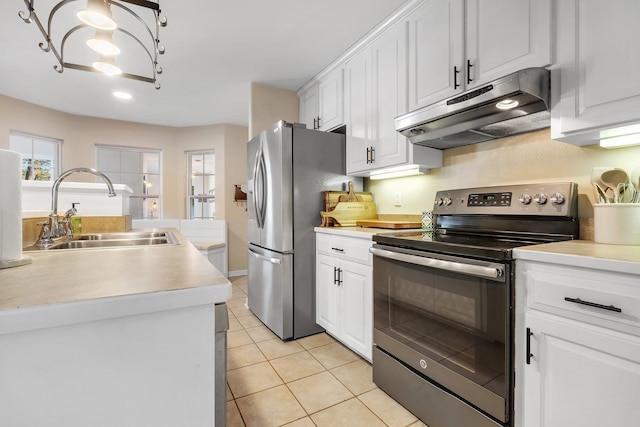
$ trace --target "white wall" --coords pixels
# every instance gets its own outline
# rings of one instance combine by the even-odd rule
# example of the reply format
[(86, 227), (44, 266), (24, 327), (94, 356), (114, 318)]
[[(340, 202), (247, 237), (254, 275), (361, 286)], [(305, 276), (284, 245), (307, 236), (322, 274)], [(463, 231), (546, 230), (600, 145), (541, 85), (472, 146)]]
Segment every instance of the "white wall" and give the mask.
[(251, 90), (250, 111), (249, 122), (249, 140), (257, 135), (263, 130), (280, 120), (284, 120), (290, 122), (297, 122), (299, 119), (299, 98), (296, 92), (255, 83), (251, 83)]

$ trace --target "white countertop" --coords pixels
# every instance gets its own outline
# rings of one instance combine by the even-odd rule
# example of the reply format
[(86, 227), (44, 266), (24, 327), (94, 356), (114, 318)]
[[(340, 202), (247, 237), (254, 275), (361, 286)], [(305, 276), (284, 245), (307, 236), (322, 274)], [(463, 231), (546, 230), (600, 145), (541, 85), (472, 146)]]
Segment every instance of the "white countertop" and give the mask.
[[(57, 322), (64, 324), (92, 320), (96, 318), (122, 316), (183, 306), (222, 303), (231, 297), (231, 284), (193, 245), (175, 230), (171, 230), (179, 240), (180, 245), (162, 245), (101, 249), (69, 250), (24, 252), (34, 260), (31, 264), (0, 270), (0, 333), (7, 333), (16, 328), (24, 330), (36, 328), (47, 322), (49, 328)], [(37, 318), (29, 317), (35, 313), (42, 313)], [(68, 316), (72, 310), (78, 316)], [(8, 322), (13, 314), (15, 321)]]
[(617, 245), (603, 244), (585, 240), (573, 240), (518, 248), (514, 249), (514, 254), (517, 259), (536, 261), (580, 267), (613, 271), (630, 274), (640, 275), (640, 246)]
[(371, 238), (377, 234), (381, 234), (403, 232), (411, 231), (411, 229), (395, 229), (373, 228), (354, 226), (349, 226), (345, 227), (315, 227), (313, 231), (320, 233), (339, 235), (352, 237), (373, 239)]

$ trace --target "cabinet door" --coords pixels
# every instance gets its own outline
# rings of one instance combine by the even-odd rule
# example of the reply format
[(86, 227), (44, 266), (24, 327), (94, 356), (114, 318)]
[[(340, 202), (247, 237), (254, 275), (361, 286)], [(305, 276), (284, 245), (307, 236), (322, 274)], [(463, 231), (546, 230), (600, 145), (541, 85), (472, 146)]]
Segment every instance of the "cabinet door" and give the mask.
[(371, 95), (371, 52), (369, 48), (358, 54), (347, 63), (345, 69), (345, 111), (347, 127), (346, 144), (346, 169), (347, 175), (369, 170), (371, 166), (367, 158), (367, 149), (371, 147), (371, 119), (370, 115)]
[(402, 164), (407, 161), (408, 153), (408, 140), (395, 130), (395, 117), (407, 112), (406, 79), (407, 56), (406, 31), (406, 25), (402, 22), (384, 32), (374, 43), (372, 47), (372, 75), (373, 79), (372, 118), (372, 134), (374, 153), (373, 168), (380, 168)]
[(566, 134), (593, 129), (597, 131), (587, 140), (574, 142), (581, 145), (597, 143), (599, 138), (598, 130), (627, 122), (638, 121), (640, 117), (640, 79), (635, 78), (640, 67), (640, 58), (637, 47), (637, 41), (640, 37), (640, 27), (637, 23), (637, 18), (640, 14), (640, 2), (632, 0), (617, 1), (615, 8), (606, 2), (595, 0), (564, 0), (558, 3), (557, 52), (560, 76), (560, 87), (553, 91), (560, 96), (559, 107), (553, 109), (552, 137), (560, 139)]
[(480, 84), (496, 79), (519, 70), (531, 67), (544, 67), (551, 64), (551, 23), (552, 5), (550, 0), (466, 0), (466, 57), (464, 67), (465, 82), (468, 88)]
[(316, 85), (310, 88), (300, 95), (300, 116), (299, 118), (300, 122), (306, 124), (308, 129), (316, 129), (317, 127), (316, 121), (318, 116), (318, 86)]
[(342, 281), (341, 285), (342, 311), (341, 338), (345, 344), (359, 353), (371, 362), (372, 355), (372, 330), (373, 326), (372, 313), (373, 296), (372, 289), (372, 267), (347, 261), (341, 261), (340, 265)]
[(335, 281), (337, 274), (336, 272), (340, 261), (334, 258), (320, 254), (316, 254), (316, 323), (335, 335), (339, 335), (340, 325), (338, 318), (340, 308), (339, 299), (339, 288)]
[(341, 67), (330, 74), (319, 83), (318, 88), (318, 106), (320, 120), (319, 129), (324, 131), (333, 129), (340, 126), (344, 123), (343, 104), (343, 70)]
[(637, 401), (640, 388), (640, 339), (610, 330), (542, 314), (527, 314), (524, 321), (533, 333), (531, 340), (532, 363), (524, 366), (524, 407), (521, 427), (561, 427), (572, 426), (589, 427), (637, 425), (640, 415), (640, 406)]
[(461, 85), (463, 78), (462, 68), (464, 61), (463, 36), (464, 10), (464, 0), (426, 0), (423, 6), (408, 17), (409, 34), (408, 79), (409, 111), (437, 102), (452, 96), (461, 91), (464, 86), (455, 87), (455, 79)]

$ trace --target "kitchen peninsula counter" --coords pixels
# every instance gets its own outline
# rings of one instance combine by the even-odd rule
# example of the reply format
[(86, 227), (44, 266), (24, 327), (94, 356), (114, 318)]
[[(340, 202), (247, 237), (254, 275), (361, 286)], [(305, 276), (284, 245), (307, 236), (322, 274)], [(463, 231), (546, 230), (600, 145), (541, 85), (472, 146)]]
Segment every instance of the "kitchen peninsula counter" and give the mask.
[(33, 262), (29, 265), (0, 270), (0, 311), (45, 305), (86, 301), (101, 298), (129, 296), (168, 291), (198, 289), (214, 303), (226, 301), (231, 295), (231, 286), (225, 277), (214, 267), (176, 230), (166, 230), (174, 233), (180, 244), (176, 245), (156, 245), (119, 248), (38, 251), (23, 253), (33, 258)]
[(231, 283), (176, 230), (168, 230), (175, 234), (180, 244), (121, 248), (41, 251), (24, 253), (34, 258), (32, 264), (0, 270), (0, 349), (0, 396), (4, 422), (15, 427), (39, 425), (74, 427), (88, 425), (148, 425), (167, 427), (178, 425), (211, 426), (214, 422), (215, 304), (224, 302), (231, 297)]

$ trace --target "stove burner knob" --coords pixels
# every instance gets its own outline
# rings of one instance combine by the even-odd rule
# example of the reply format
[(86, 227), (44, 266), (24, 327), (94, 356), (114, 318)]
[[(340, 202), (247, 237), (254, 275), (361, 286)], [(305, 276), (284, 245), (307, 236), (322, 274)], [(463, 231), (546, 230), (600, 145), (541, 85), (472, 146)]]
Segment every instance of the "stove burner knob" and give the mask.
[(530, 204), (531, 200), (531, 196), (528, 194), (521, 194), (518, 199), (520, 203), (526, 205)]
[(533, 199), (535, 203), (539, 205), (543, 205), (546, 204), (547, 200), (547, 196), (543, 193), (539, 193), (535, 195)]
[(565, 201), (565, 196), (560, 193), (555, 192), (550, 198), (551, 203), (555, 205), (562, 205)]
[(437, 206), (442, 206), (444, 202), (445, 201), (441, 198), (437, 198), (439, 199), (436, 199), (434, 204)]
[(448, 198), (450, 197), (445, 197), (443, 202), (445, 206), (448, 206), (452, 204), (452, 199)]

